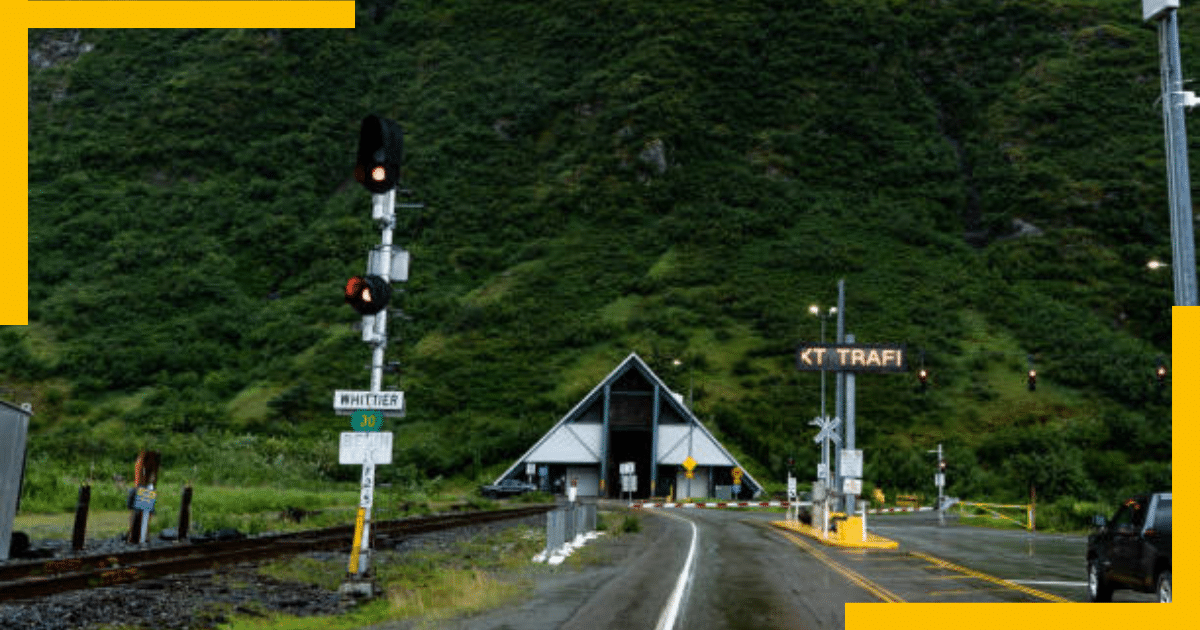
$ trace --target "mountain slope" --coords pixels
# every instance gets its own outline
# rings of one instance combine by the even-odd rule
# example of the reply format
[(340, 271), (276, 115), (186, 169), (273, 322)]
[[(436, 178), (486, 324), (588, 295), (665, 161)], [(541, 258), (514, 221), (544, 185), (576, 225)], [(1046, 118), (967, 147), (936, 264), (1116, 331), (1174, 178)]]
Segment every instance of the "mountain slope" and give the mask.
[[(411, 414), (397, 425), (397, 475), (476, 474), (519, 454), (629, 351), (637, 351), (680, 392), (691, 387), (700, 416), (763, 478), (782, 478), (785, 458), (796, 456), (802, 475), (818, 461), (807, 422), (819, 412), (819, 377), (792, 369), (794, 344), (821, 334), (808, 305), (834, 303), (838, 278), (847, 281), (847, 329), (863, 342), (903, 342), (934, 374), (926, 392), (911, 375), (865, 375), (858, 380), (858, 443), (866, 450), (867, 478), (890, 488), (924, 489), (932, 463), (923, 450), (947, 443), (952, 492), (1020, 496), (1032, 482), (1046, 498), (1117, 492), (1112, 483), (1170, 484), (1170, 398), (1151, 376), (1158, 356), (1170, 357), (1170, 279), (1146, 272), (1145, 260), (1169, 254), (1155, 36), (1133, 10), (1099, 2), (793, 3), (508, 3), (499, 8), (465, 0), (453, 3), (362, 4), (354, 31), (30, 31), (30, 327), (0, 330), (0, 368), (10, 389), (36, 403), (37, 449), (99, 456), (150, 441), (194, 466), (181, 435), (271, 433), (287, 437), (297, 452), (326, 453), (342, 423), (328, 409), (331, 389), (366, 387), (368, 354), (338, 293), (377, 240), (366, 194), (350, 178), (358, 119), (370, 111), (394, 118), (406, 128), (405, 185), (426, 208), (402, 214), (395, 241), (413, 252), (413, 275), (397, 302), (411, 320), (394, 320), (388, 358), (403, 365), (385, 384), (407, 392)], [(1037, 392), (1024, 388), (1030, 355), (1039, 373)], [(1014, 236), (1014, 218), (1037, 228), (1037, 236)]]

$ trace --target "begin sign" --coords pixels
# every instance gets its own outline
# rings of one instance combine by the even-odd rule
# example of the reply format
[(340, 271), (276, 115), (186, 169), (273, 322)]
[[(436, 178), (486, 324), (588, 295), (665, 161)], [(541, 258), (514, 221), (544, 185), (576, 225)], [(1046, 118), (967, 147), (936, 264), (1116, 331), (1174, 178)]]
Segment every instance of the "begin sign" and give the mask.
[(814, 344), (801, 344), (797, 350), (797, 369), (801, 371), (818, 371), (822, 370), (837, 371), (897, 372), (904, 372), (908, 370), (905, 346), (890, 344)]

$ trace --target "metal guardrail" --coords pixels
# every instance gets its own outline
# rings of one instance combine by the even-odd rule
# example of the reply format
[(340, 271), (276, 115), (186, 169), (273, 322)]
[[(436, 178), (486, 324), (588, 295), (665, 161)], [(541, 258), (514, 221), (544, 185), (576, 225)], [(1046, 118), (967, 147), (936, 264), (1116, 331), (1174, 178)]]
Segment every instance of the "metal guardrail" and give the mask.
[(566, 506), (547, 512), (547, 540), (544, 557), (548, 558), (563, 552), (569, 544), (581, 543), (584, 535), (595, 530), (596, 526), (597, 506), (593, 504), (581, 504), (571, 503)]

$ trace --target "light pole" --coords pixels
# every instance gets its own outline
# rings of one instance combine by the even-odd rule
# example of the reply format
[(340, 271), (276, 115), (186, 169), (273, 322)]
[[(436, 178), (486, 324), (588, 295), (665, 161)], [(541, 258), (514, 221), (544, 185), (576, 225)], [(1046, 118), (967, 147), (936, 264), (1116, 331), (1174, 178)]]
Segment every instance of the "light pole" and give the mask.
[[(828, 317), (837, 313), (837, 307), (830, 307), (826, 312), (822, 313), (821, 309), (816, 305), (809, 306), (809, 312), (819, 318), (821, 325), (821, 335), (820, 340), (823, 345), (825, 342), (825, 322)], [(822, 367), (821, 374), (821, 416), (825, 418), (825, 371)]]
[(1175, 306), (1196, 306), (1198, 301), (1192, 210), (1184, 107), (1193, 108), (1200, 100), (1191, 91), (1184, 91), (1180, 54), (1177, 10), (1180, 0), (1142, 0), (1144, 21), (1156, 21), (1159, 38), (1162, 100), (1173, 255), (1172, 269), (1174, 277)]
[[(692, 364), (689, 363), (689, 382), (688, 405), (689, 409), (692, 409), (693, 405), (693, 379)], [(678, 367), (682, 365), (682, 361), (679, 359), (673, 359), (673, 366)]]
[[(828, 317), (837, 313), (837, 307), (829, 307), (824, 313), (819, 306), (814, 304), (809, 307), (809, 312), (820, 320), (821, 328), (820, 343), (825, 344), (825, 322)], [(822, 366), (821, 373), (821, 407), (820, 414), (823, 422), (829, 422), (826, 413), (825, 395), (826, 371)], [(829, 466), (828, 439), (823, 443), (822, 454), (822, 462), (824, 466), (825, 478), (828, 483), (830, 476)]]

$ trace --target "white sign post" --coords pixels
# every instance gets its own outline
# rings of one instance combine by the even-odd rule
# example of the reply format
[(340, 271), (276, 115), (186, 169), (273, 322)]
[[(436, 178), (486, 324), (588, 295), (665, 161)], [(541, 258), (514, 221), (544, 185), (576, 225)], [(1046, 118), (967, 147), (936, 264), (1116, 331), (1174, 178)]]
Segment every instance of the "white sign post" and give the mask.
[(358, 545), (356, 573), (361, 576), (365, 573), (369, 564), (369, 531), (370, 527), (376, 464), (391, 464), (392, 460), (393, 432), (342, 432), (340, 436), (339, 451), (339, 463), (349, 465), (362, 465), (360, 497), (361, 531), (355, 534)]
[(360, 498), (360, 507), (364, 515), (362, 532), (359, 553), (359, 564), (357, 568), (357, 574), (363, 575), (369, 565), (369, 533), (373, 500), (373, 483), (375, 472), (375, 464), (370, 457), (372, 453), (368, 451), (366, 460), (363, 464)]
[(637, 482), (635, 462), (624, 462), (619, 465), (619, 470), (621, 477), (622, 491), (629, 494), (629, 500), (632, 500), (632, 493), (637, 492)]

